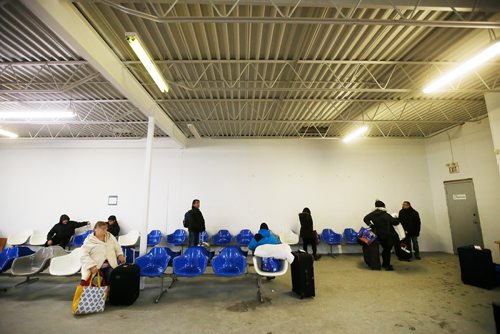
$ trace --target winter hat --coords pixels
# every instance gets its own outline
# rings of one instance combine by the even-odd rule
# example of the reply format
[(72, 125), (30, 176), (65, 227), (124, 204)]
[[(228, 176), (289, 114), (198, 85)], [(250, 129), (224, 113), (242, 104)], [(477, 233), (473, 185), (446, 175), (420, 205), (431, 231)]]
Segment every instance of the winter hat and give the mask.
[(380, 200), (376, 200), (375, 203), (375, 207), (379, 208), (380, 207), (384, 207), (385, 209), (385, 203)]
[(260, 229), (262, 229), (269, 230), (268, 225), (264, 222), (260, 225)]
[(303, 213), (311, 214), (311, 213), (310, 209), (306, 207), (306, 208), (303, 209)]

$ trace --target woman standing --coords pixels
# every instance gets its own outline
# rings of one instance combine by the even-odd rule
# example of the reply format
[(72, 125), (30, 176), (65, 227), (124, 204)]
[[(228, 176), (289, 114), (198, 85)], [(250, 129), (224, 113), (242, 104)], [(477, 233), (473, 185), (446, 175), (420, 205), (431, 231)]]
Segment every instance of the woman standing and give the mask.
[(126, 262), (122, 250), (115, 237), (107, 231), (108, 227), (107, 223), (103, 222), (97, 222), (91, 235), (85, 239), (82, 248), (82, 254), (81, 259), (82, 265), (81, 274), (82, 280), (87, 280), (89, 273), (95, 274), (99, 269), (103, 274), (105, 279), (108, 283), (110, 278), (112, 269), (118, 266), (118, 265)]
[(303, 241), (303, 249), (307, 252), (308, 245), (312, 245), (313, 256), (316, 261), (321, 257), (317, 253), (317, 248), (316, 241), (313, 236), (313, 222), (310, 209), (306, 207), (304, 208), (302, 213), (299, 213), (299, 218), (301, 227), (300, 230), (300, 235)]

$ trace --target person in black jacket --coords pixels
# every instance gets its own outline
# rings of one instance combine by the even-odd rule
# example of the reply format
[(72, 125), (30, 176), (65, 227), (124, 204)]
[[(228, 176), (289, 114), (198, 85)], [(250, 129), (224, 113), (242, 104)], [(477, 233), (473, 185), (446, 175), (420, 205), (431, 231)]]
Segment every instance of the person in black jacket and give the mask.
[(421, 221), (418, 213), (411, 205), (409, 201), (403, 201), (402, 208), (399, 212), (399, 218), (406, 232), (407, 236), (407, 245), (411, 253), (413, 248), (415, 259), (420, 260), (421, 259), (419, 251), (418, 237), (419, 237), (421, 226)]
[(87, 222), (79, 222), (71, 221), (68, 215), (64, 214), (60, 218), (59, 223), (55, 224), (52, 228), (47, 235), (47, 241), (44, 246), (46, 247), (58, 245), (64, 248), (66, 247), (74, 233), (76, 228), (82, 227), (90, 224)]
[[(110, 233), (117, 239), (120, 231), (120, 228), (115, 215), (110, 215), (108, 218), (107, 222), (103, 222), (106, 223), (108, 227), (107, 230)], [(103, 223), (100, 221), (98, 221), (98, 223)]]
[(377, 234), (378, 239), (383, 249), (382, 252), (382, 265), (386, 270), (390, 271), (394, 270), (393, 266), (390, 264), (391, 260), (391, 249), (394, 243), (393, 236), (393, 230), (392, 226), (399, 224), (399, 221), (394, 218), (389, 214), (387, 212), (385, 205), (382, 201), (378, 200), (375, 203), (375, 210), (370, 213), (364, 217), (364, 221), (367, 225), (371, 227), (373, 231)]
[(307, 252), (308, 245), (312, 245), (313, 256), (316, 261), (321, 257), (317, 255), (317, 248), (316, 241), (313, 236), (313, 222), (310, 209), (306, 207), (303, 209), (302, 213), (299, 213), (299, 219), (301, 227), (300, 230), (300, 235), (303, 241), (303, 249)]
[(199, 238), (201, 232), (205, 231), (205, 221), (203, 216), (199, 208), (200, 206), (200, 202), (197, 198), (192, 201), (192, 209), (185, 213), (184, 222), (184, 226), (188, 228), (189, 234), (189, 246), (195, 246), (199, 244)]

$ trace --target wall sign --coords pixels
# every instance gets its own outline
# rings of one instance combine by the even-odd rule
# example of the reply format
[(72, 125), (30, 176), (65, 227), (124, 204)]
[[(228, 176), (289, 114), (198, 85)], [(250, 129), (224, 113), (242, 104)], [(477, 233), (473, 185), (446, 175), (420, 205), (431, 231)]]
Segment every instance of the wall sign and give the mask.
[(466, 199), (466, 194), (454, 194), (452, 196), (454, 201), (455, 200), (466, 200), (467, 198)]
[(108, 198), (108, 205), (112, 206), (116, 206), (118, 202), (118, 196), (116, 195), (109, 195)]

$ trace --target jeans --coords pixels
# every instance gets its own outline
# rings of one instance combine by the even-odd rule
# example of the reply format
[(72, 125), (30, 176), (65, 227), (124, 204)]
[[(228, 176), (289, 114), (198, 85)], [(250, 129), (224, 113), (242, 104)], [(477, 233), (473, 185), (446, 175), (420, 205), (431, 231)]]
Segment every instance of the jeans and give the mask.
[(312, 247), (313, 255), (316, 255), (317, 251), (317, 246), (315, 240), (312, 238), (303, 238), (303, 249), (307, 254), (307, 249), (308, 245), (311, 245)]
[(111, 275), (111, 273), (113, 269), (111, 266), (109, 266), (105, 268), (101, 268), (100, 270), (104, 277), (104, 280), (108, 286), (110, 281)]
[(418, 236), (409, 236), (409, 248), (410, 252), (413, 250), (415, 256), (419, 256), (419, 251)]
[(189, 238), (188, 245), (189, 247), (196, 246), (199, 244), (200, 232), (197, 232), (189, 231)]
[(393, 243), (392, 239), (388, 238), (389, 239), (381, 239), (379, 238), (380, 245), (381, 245), (383, 249), (382, 252), (382, 267), (386, 268), (390, 266), (391, 258), (391, 250), (393, 246), (394, 243)]

